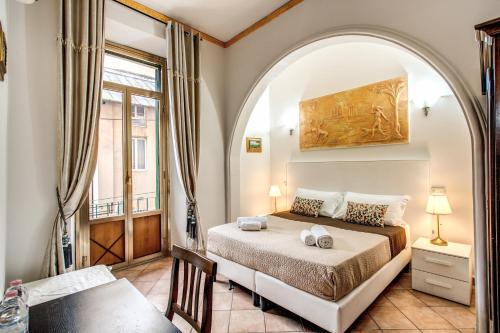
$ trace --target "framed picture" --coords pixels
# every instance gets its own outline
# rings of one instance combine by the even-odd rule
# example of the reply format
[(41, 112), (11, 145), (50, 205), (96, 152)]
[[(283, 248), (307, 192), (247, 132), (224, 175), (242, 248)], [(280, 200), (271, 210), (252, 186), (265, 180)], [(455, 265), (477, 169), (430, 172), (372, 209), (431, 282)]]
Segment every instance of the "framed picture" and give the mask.
[(5, 73), (6, 75), (7, 63), (7, 48), (5, 34), (3, 31), (1, 21), (0, 23), (0, 81), (4, 81)]
[(247, 137), (246, 140), (246, 149), (248, 153), (261, 153), (262, 151), (262, 138), (252, 137)]

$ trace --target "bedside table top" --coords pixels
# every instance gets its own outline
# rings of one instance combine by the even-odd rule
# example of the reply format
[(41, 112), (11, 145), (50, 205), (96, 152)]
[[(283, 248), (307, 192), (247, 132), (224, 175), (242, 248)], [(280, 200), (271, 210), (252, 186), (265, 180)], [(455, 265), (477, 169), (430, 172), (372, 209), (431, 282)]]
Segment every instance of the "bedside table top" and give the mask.
[(434, 252), (459, 257), (466, 258), (470, 258), (472, 249), (471, 245), (458, 243), (448, 242), (448, 246), (440, 246), (430, 243), (430, 238), (421, 237), (413, 243), (412, 248), (417, 249)]

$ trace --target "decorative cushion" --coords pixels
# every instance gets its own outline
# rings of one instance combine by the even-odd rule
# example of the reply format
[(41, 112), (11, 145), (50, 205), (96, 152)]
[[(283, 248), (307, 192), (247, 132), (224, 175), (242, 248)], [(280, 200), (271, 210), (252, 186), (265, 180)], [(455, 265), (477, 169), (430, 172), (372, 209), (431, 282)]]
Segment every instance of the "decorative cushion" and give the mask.
[(297, 197), (312, 199), (323, 200), (323, 204), (319, 212), (319, 215), (322, 216), (332, 217), (335, 211), (339, 210), (343, 203), (343, 193), (339, 192), (331, 192), (315, 190), (303, 188), (297, 188), (295, 195)]
[(384, 218), (387, 211), (389, 205), (378, 204), (360, 203), (349, 201), (347, 204), (347, 209), (345, 217), (345, 221), (352, 223), (367, 225), (371, 226), (384, 227)]
[(290, 212), (296, 214), (305, 216), (318, 217), (321, 208), (324, 201), (317, 199), (309, 199), (296, 196), (291, 208)]
[(393, 226), (402, 225), (404, 222), (403, 218), (406, 207), (410, 199), (410, 196), (404, 195), (381, 195), (360, 193), (350, 192), (346, 192), (344, 196), (344, 201), (341, 208), (337, 210), (335, 214), (331, 217), (345, 219), (345, 216), (347, 208), (347, 203), (350, 201), (360, 203), (388, 205), (388, 208), (384, 218), (384, 224)]

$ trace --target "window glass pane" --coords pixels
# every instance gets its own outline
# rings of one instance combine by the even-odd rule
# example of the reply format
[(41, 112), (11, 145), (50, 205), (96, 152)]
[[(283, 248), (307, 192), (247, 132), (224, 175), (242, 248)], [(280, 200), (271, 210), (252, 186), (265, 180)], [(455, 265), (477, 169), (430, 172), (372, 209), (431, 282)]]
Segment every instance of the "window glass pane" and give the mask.
[(104, 60), (104, 65), (103, 80), (106, 81), (152, 91), (160, 91), (161, 89), (160, 71), (158, 67), (146, 64), (126, 58), (113, 55), (114, 54), (106, 53)]
[(160, 209), (159, 162), (159, 102), (157, 99), (134, 95), (132, 95), (132, 102), (142, 107), (144, 111), (145, 123), (143, 127), (135, 126), (132, 127), (132, 140), (131, 144), (132, 152), (132, 187), (133, 201), (132, 205), (134, 214), (135, 213)]
[(142, 126), (142, 127), (146, 126), (146, 117), (145, 113), (144, 106), (139, 104), (133, 104), (132, 107), (132, 126)]
[(92, 183), (89, 190), (89, 213), (90, 219), (100, 218), (120, 215), (124, 215), (123, 184), (123, 105), (123, 97), (121, 93), (108, 90), (103, 90), (102, 95), (102, 100), (99, 123), (99, 135), (97, 163), (95, 172)]

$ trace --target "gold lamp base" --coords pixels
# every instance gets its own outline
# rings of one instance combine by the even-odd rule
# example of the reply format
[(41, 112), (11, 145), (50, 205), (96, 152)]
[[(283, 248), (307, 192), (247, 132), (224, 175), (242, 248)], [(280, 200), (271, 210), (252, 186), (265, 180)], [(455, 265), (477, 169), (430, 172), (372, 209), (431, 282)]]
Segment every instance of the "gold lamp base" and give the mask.
[(435, 245), (442, 246), (447, 246), (448, 244), (448, 242), (440, 237), (440, 225), (439, 214), (435, 214), (437, 215), (437, 237), (433, 238), (430, 242)]
[(448, 242), (447, 241), (442, 239), (439, 236), (435, 238), (430, 241), (432, 244), (440, 246), (447, 246), (448, 244)]

